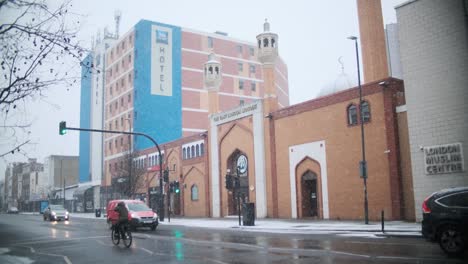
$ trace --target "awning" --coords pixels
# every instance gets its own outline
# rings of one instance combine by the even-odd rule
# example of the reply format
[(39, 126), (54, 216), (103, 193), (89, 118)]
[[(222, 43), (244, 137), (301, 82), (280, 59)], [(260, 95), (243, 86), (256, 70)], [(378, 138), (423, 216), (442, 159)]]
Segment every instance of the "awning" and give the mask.
[(87, 185), (85, 186), (80, 186), (74, 190), (73, 196), (84, 195), (85, 191), (86, 191), (94, 186)]

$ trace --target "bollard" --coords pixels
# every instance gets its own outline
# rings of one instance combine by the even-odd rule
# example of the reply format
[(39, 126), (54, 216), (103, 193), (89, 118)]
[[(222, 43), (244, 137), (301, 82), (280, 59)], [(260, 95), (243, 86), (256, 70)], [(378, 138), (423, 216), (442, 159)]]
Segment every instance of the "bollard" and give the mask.
[(382, 210), (381, 213), (381, 225), (382, 233), (385, 233), (384, 222), (384, 210)]

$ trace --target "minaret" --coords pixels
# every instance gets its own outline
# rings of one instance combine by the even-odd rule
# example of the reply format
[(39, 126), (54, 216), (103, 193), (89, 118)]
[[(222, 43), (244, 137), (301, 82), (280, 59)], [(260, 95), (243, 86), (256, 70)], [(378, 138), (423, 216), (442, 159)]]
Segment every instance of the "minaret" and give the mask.
[(359, 21), (360, 37), (363, 68), (364, 82), (367, 83), (389, 77), (384, 28), (383, 21), (381, 4), (381, 0), (357, 0), (358, 17)]
[(208, 61), (204, 65), (204, 81), (205, 87), (208, 92), (208, 108), (209, 114), (214, 114), (219, 112), (219, 99), (218, 94), (219, 90), (222, 80), (222, 76), (221, 72), (222, 68), (221, 63), (215, 59), (214, 53), (210, 53), (208, 57)]
[(264, 27), (264, 32), (258, 35), (257, 34), (258, 59), (262, 64), (263, 71), (264, 85), (264, 96), (265, 112), (270, 112), (274, 111), (278, 109), (278, 102), (276, 89), (275, 84), (275, 63), (278, 56), (278, 34), (270, 32), (270, 25), (265, 18)]

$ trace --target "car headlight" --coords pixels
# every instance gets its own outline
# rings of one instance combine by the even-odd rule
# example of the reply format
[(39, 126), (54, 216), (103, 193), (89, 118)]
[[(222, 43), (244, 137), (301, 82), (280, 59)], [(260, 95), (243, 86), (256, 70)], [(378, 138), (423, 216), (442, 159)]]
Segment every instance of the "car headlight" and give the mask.
[(57, 214), (54, 212), (50, 213), (54, 216)]
[(156, 218), (158, 217), (156, 213), (154, 213), (153, 218), (157, 219)]
[(140, 218), (137, 214), (133, 213), (131, 215), (132, 218)]
[(65, 215), (67, 215), (68, 217), (69, 213), (68, 210), (67, 212), (66, 210)]

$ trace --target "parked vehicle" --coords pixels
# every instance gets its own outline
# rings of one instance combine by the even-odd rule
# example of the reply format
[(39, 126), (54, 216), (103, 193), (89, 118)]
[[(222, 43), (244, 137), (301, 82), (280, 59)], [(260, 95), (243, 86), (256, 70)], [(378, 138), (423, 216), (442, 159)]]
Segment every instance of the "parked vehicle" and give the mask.
[(69, 212), (61, 205), (50, 205), (44, 210), (43, 215), (43, 220), (45, 221), (47, 220), (52, 221), (69, 220)]
[(149, 227), (153, 231), (156, 229), (159, 223), (157, 214), (150, 209), (145, 203), (139, 200), (113, 200), (108, 203), (107, 209), (107, 222), (110, 228), (118, 219), (118, 213), (113, 210), (119, 202), (124, 202), (129, 212), (129, 222), (131, 228), (144, 227)]
[(8, 207), (7, 213), (10, 214), (17, 214), (19, 213), (19, 209), (18, 211), (17, 207), (10, 207), (9, 209)]
[(423, 214), (422, 229), (423, 236), (429, 240), (439, 243), (441, 248), (449, 255), (460, 255), (468, 246), (468, 187), (459, 187), (442, 190), (434, 193), (425, 199), (422, 205)]

